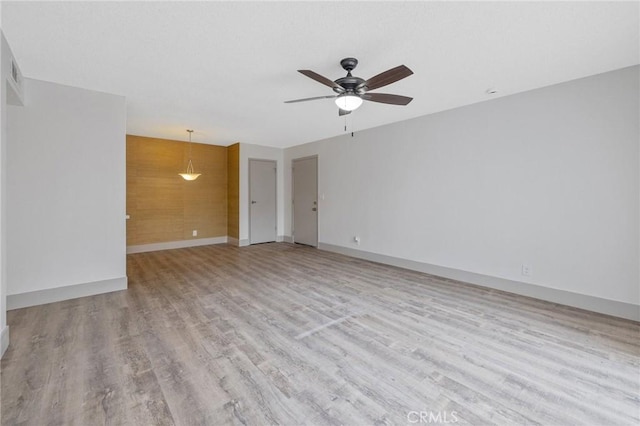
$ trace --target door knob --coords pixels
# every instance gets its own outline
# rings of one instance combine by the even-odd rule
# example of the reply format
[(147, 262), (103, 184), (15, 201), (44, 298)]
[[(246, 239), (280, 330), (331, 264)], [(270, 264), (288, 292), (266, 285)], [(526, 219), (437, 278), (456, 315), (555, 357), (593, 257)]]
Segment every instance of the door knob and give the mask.
[(317, 211), (317, 208), (313, 207), (315, 208), (312, 208), (312, 211)]
[(253, 200), (252, 199), (251, 204), (256, 204), (257, 202)]

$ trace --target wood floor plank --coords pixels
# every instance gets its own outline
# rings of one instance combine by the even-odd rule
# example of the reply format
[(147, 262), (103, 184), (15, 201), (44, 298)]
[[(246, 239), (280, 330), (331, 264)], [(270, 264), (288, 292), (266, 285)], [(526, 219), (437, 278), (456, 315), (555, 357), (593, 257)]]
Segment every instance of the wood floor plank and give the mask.
[(10, 311), (11, 345), (1, 362), (1, 424), (118, 425), (383, 425), (412, 424), (421, 412), (460, 424), (603, 425), (636, 425), (640, 423), (640, 323), (634, 322), (292, 244), (276, 243), (237, 248), (226, 244), (128, 255), (129, 290)]

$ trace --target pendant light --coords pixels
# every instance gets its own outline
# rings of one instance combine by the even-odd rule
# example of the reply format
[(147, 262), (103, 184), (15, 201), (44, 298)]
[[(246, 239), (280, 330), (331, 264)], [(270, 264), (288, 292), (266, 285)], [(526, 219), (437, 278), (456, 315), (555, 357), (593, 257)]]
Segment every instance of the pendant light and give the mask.
[(194, 130), (187, 129), (186, 131), (189, 133), (189, 159), (187, 168), (185, 173), (179, 173), (180, 176), (185, 180), (189, 181), (193, 181), (197, 179), (201, 174), (194, 172), (194, 168), (192, 162), (192, 156), (191, 137)]

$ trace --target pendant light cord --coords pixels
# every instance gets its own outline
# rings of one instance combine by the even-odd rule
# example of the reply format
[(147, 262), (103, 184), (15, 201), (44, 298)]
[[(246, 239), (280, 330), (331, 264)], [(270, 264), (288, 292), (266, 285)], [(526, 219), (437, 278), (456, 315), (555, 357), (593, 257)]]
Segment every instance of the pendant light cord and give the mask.
[(189, 132), (189, 160), (191, 163), (192, 155), (192, 134), (194, 130), (187, 129), (187, 132)]
[(187, 132), (189, 132), (189, 158), (188, 162), (187, 171), (186, 169), (187, 174), (193, 174), (194, 172), (194, 168), (192, 162), (192, 134), (195, 130), (187, 129)]

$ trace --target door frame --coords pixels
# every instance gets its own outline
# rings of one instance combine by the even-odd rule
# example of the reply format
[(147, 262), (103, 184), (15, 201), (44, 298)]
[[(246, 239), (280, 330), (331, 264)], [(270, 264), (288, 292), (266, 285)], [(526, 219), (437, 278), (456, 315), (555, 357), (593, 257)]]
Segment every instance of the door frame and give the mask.
[(251, 201), (251, 181), (251, 162), (254, 161), (268, 162), (273, 163), (275, 170), (275, 186), (274, 190), (275, 202), (275, 239), (274, 241), (278, 242), (278, 207), (277, 202), (278, 192), (277, 188), (278, 184), (277, 173), (277, 160), (258, 158), (248, 158), (247, 167), (248, 183), (247, 200), (249, 209), (248, 212), (248, 235), (249, 245), (251, 245), (251, 212), (252, 206)]
[(295, 180), (293, 170), (296, 161), (300, 161), (304, 160), (315, 159), (316, 161), (316, 206), (317, 210), (316, 219), (316, 235), (317, 237), (315, 246), (309, 246), (318, 248), (320, 239), (319, 230), (319, 217), (320, 213), (319, 196), (318, 198), (319, 192), (318, 188), (319, 184), (319, 156), (316, 154), (303, 157), (292, 159), (291, 166), (291, 193), (292, 203), (291, 205), (292, 209), (291, 213), (292, 239), (292, 243), (295, 243), (295, 206), (294, 202), (295, 186)]

